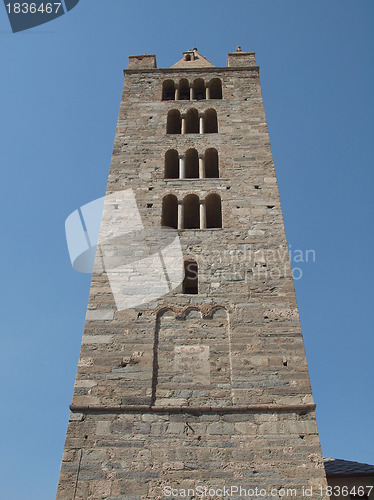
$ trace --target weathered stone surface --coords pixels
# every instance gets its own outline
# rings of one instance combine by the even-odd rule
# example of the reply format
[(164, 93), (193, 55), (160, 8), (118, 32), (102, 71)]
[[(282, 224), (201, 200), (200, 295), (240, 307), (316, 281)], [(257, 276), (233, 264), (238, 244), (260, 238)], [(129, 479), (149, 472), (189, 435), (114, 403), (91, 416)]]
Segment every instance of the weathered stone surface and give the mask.
[(101, 320), (112, 320), (114, 316), (114, 311), (112, 310), (98, 309), (96, 310), (88, 310), (86, 316), (86, 321)]

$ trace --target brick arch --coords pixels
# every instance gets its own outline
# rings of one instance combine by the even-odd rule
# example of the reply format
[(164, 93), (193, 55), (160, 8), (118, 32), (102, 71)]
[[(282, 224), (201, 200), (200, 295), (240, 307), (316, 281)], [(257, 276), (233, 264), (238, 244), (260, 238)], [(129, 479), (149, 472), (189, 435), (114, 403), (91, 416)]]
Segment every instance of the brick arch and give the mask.
[(203, 313), (205, 318), (213, 318), (219, 312), (224, 311), (226, 317), (228, 318), (229, 314), (229, 312), (225, 305), (216, 305), (214, 306), (209, 306), (205, 308)]
[(181, 318), (185, 319), (188, 318), (191, 312), (194, 311), (198, 312), (201, 319), (203, 317), (202, 312), (199, 307), (195, 306), (190, 306), (183, 310), (183, 311), (181, 315)]
[(201, 197), (197, 194), (196, 190), (181, 190), (180, 196), (180, 200), (183, 201), (186, 197), (191, 195), (195, 195), (199, 196), (199, 200)]
[(215, 189), (211, 189), (211, 190), (206, 191), (205, 198), (211, 195), (216, 195), (220, 196), (221, 200), (222, 198), (221, 194), (223, 193)]
[(172, 189), (168, 189), (168, 190), (163, 191), (163, 197), (167, 196), (168, 195), (173, 195), (177, 197), (177, 196), (176, 192)]
[(172, 313), (173, 316), (176, 317), (176, 313), (173, 308), (169, 307), (160, 307), (156, 312), (156, 317), (159, 318), (164, 316), (168, 314), (168, 313)]

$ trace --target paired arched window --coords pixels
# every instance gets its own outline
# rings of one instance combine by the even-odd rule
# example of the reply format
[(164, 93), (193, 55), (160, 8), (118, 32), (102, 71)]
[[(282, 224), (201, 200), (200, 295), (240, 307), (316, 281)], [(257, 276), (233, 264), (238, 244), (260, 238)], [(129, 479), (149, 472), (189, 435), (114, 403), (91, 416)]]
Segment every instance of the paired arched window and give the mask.
[(165, 155), (165, 163), (164, 178), (169, 179), (186, 179), (209, 178), (218, 178), (219, 176), (218, 153), (216, 149), (212, 148), (207, 149), (204, 155), (199, 155), (196, 149), (191, 148), (181, 155), (174, 149), (168, 150)]
[(179, 91), (177, 96), (179, 100), (190, 100), (190, 88), (189, 83), (187, 79), (181, 79), (179, 83), (178, 91)]
[(186, 260), (184, 263), (184, 269), (185, 275), (183, 282), (183, 294), (198, 294), (198, 266), (195, 260)]
[(162, 100), (175, 100), (175, 85), (173, 80), (164, 80), (163, 85)]
[(219, 169), (218, 154), (217, 150), (213, 148), (210, 148), (205, 151), (204, 159), (205, 175), (206, 178), (218, 178), (219, 176)]
[(218, 131), (218, 127), (217, 114), (215, 110), (211, 108), (206, 111), (205, 110), (203, 121), (204, 119), (204, 133), (217, 133)]
[(200, 216), (199, 201), (199, 197), (194, 194), (190, 194), (184, 198), (183, 202), (184, 214), (184, 220), (183, 229), (200, 229)]
[(186, 152), (185, 157), (185, 178), (190, 179), (195, 178), (199, 178), (199, 159), (197, 150), (191, 148)]
[(168, 112), (167, 117), (167, 134), (181, 134), (181, 123), (182, 125), (181, 113), (177, 110), (173, 109)]
[(196, 133), (194, 134), (213, 133), (218, 133), (218, 122), (216, 110), (211, 108), (207, 110), (199, 115), (197, 109), (192, 108), (182, 115), (179, 110), (174, 109), (168, 111), (167, 118), (167, 134), (189, 134)]
[(209, 98), (212, 99), (222, 99), (222, 84), (220, 79), (218, 78), (214, 78), (209, 82), (208, 87)]
[(177, 229), (201, 229), (222, 228), (222, 214), (221, 199), (218, 194), (212, 193), (202, 200), (195, 194), (189, 194), (179, 203), (175, 195), (169, 194), (164, 197), (162, 203), (162, 226), (168, 226)]
[(168, 150), (165, 155), (165, 166), (164, 177), (167, 179), (174, 179), (179, 178), (179, 156), (178, 151), (177, 151), (173, 149), (172, 150)]
[(164, 227), (170, 227), (176, 229), (178, 228), (178, 201), (176, 195), (169, 194), (164, 197), (162, 201), (162, 218), (161, 225)]
[(193, 90), (193, 98), (197, 100), (201, 100), (206, 99), (206, 92), (205, 83), (203, 79), (201, 78), (197, 78), (199, 79), (194, 80), (192, 88)]
[(186, 119), (186, 125), (185, 129), (187, 134), (194, 133), (198, 134), (200, 132), (199, 127), (199, 118), (198, 111), (194, 108), (192, 108), (187, 111), (185, 121)]
[(190, 82), (185, 77), (177, 82), (170, 79), (163, 81), (162, 100), (194, 100), (217, 99), (222, 99), (222, 81), (218, 78), (214, 78), (208, 82), (205, 82), (203, 78), (198, 78)]
[(222, 228), (222, 224), (221, 197), (217, 194), (214, 193), (207, 196), (205, 201), (206, 211), (206, 228)]

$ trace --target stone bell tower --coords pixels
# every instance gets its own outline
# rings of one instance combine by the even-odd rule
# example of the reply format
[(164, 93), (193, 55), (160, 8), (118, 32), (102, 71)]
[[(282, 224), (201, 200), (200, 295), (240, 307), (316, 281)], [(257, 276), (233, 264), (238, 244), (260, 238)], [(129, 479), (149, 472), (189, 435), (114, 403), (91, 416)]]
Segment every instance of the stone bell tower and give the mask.
[[(245, 498), (257, 496), (272, 498), (302, 497), (304, 488), (312, 492), (311, 498), (324, 498), (325, 476), (288, 252), (255, 55), (238, 49), (228, 54), (227, 67), (215, 67), (194, 48), (169, 69), (158, 69), (155, 55), (130, 56), (124, 86), (103, 215), (96, 262), (102, 258), (104, 271), (94, 271), (56, 500), (196, 498)], [(155, 282), (154, 266), (145, 258), (140, 268), (133, 258), (123, 274), (109, 270), (103, 255), (106, 237), (124, 221), (130, 221), (134, 230), (156, 231), (169, 226), (180, 245), (181, 253), (169, 256), (167, 241), (160, 241), (159, 257), (166, 277), (173, 275), (173, 266), (181, 271), (181, 280), (162, 290), (162, 277), (155, 297), (148, 294)], [(131, 235), (120, 250), (115, 244), (108, 253), (117, 263), (126, 261), (134, 239)], [(130, 307), (118, 306), (118, 291), (123, 282), (136, 301)], [(120, 193), (132, 193), (137, 215), (130, 217)]]

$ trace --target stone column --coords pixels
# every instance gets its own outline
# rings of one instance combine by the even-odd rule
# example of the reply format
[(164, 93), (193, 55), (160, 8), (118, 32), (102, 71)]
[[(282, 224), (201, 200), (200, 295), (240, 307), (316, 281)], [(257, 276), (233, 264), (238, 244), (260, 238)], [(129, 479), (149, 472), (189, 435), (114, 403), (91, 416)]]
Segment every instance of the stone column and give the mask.
[(175, 100), (179, 100), (179, 89), (177, 86), (175, 89)]
[(206, 86), (206, 99), (210, 99), (210, 90), (208, 86)]
[(205, 229), (206, 227), (206, 209), (205, 200), (200, 200), (200, 229)]
[(199, 118), (199, 132), (200, 134), (204, 134), (204, 115), (200, 115)]
[(182, 134), (186, 134), (186, 115), (182, 115), (182, 121), (181, 132)]
[(194, 90), (193, 92), (193, 88), (191, 85), (190, 90), (190, 100), (193, 100)]
[(178, 201), (178, 229), (183, 229), (184, 227), (184, 210), (183, 201)]
[(205, 166), (204, 155), (199, 155), (199, 178), (205, 178)]
[(179, 179), (185, 179), (185, 159), (184, 155), (179, 155)]

